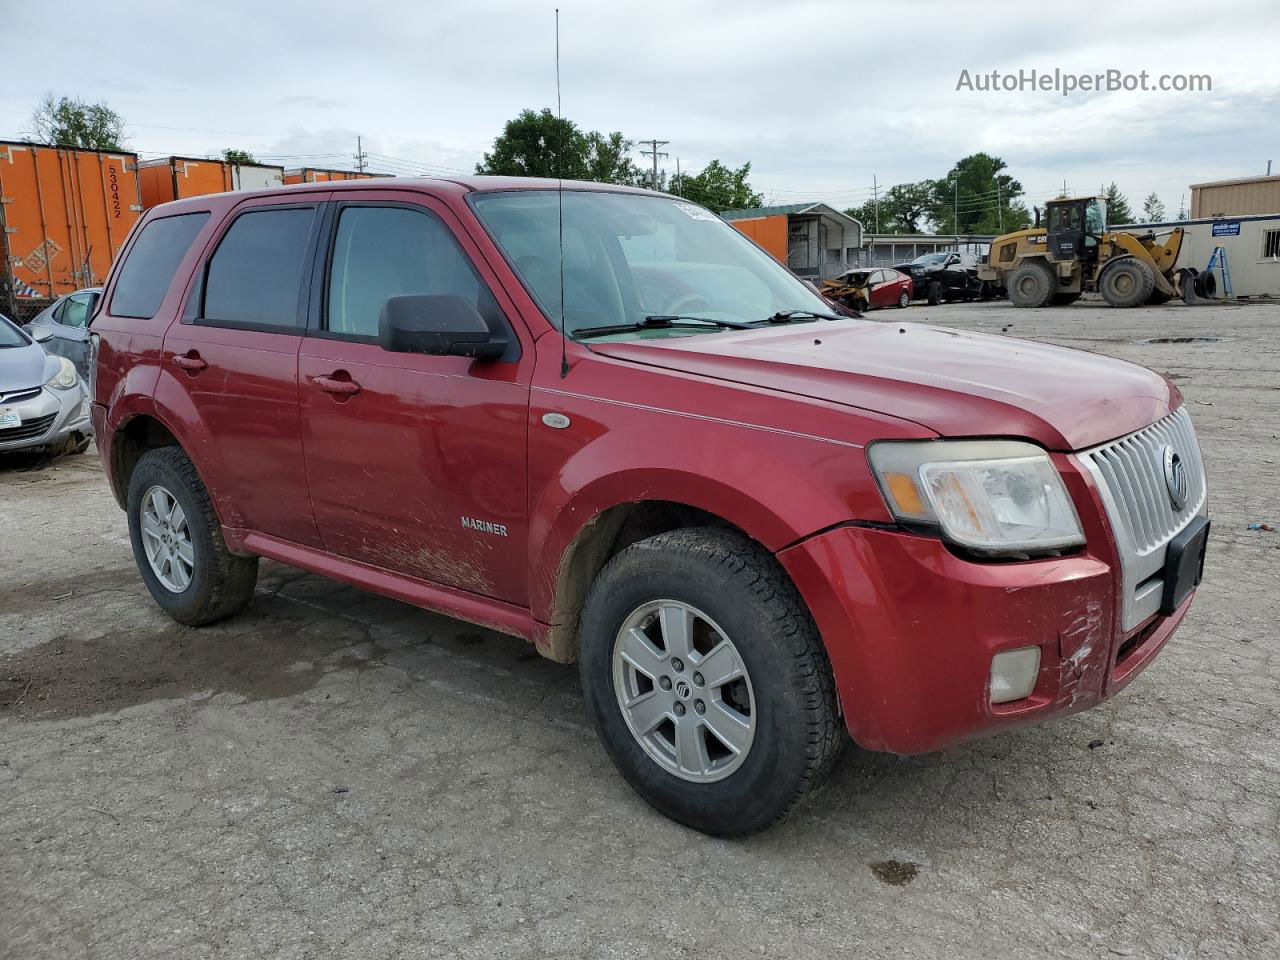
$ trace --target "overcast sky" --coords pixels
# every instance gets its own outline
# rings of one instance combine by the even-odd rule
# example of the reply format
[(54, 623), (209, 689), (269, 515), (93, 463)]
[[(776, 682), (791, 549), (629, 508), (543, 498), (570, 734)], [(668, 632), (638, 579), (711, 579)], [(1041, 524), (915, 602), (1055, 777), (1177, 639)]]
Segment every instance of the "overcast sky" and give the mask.
[[(867, 198), (874, 175), (882, 186), (944, 175), (958, 158), (981, 149), (1004, 158), (1035, 204), (1067, 185), (1076, 193), (1115, 179), (1136, 210), (1149, 190), (1157, 191), (1173, 216), (1189, 183), (1263, 173), (1270, 158), (1280, 174), (1280, 77), (1277, 70), (1280, 3), (1262, 2), (1022, 5), (1022, 15), (981, 16), (990, 5), (946, 3), (623, 2), (561, 3), (563, 113), (583, 127), (671, 141), (665, 166), (696, 170), (712, 157), (734, 166), (751, 161), (753, 182), (774, 203), (821, 199), (843, 207)], [(0, 88), (0, 138), (22, 138), (32, 105), (47, 91), (107, 101), (126, 118), (131, 148), (146, 155), (206, 155), (234, 145), (286, 166), (349, 166), (359, 133), (372, 169), (389, 172), (470, 171), (502, 126), (522, 108), (554, 107), (554, 3), (384, 0), (363, 5), (346, 0), (326, 14), (324, 0), (228, 0), (204, 5), (142, 0), (111, 8), (83, 0), (3, 0), (5, 82)], [(1159, 93), (956, 92), (960, 75), (1033, 69), (1096, 73), (1112, 68), (1152, 74), (1210, 74), (1213, 92)]]

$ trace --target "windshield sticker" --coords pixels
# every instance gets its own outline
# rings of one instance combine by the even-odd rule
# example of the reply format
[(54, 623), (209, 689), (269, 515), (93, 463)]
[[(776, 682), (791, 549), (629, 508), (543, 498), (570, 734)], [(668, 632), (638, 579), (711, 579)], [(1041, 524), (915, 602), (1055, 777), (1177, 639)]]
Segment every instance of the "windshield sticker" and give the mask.
[(677, 203), (675, 206), (692, 219), (712, 221), (718, 219), (716, 215), (702, 208), (686, 203)]

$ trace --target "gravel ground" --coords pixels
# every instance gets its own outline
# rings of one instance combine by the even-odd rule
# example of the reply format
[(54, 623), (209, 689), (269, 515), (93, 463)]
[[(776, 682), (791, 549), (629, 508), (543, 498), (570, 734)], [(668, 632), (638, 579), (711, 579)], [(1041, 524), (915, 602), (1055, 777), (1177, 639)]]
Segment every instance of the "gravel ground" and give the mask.
[[(995, 303), (884, 311), (878, 320), (922, 320), (1042, 339), (1134, 360), (1174, 376), (1188, 399), (1208, 459), (1214, 524), (1205, 584), (1182, 630), (1153, 666), (1115, 701), (1088, 713), (933, 755), (907, 759), (848, 750), (828, 789), (776, 830), (745, 841), (710, 840), (656, 816), (615, 774), (585, 721), (574, 670), (541, 660), (523, 643), (270, 563), (249, 611), (220, 626), (193, 631), (173, 624), (149, 601), (132, 561), (125, 526), (92, 454), (49, 463), (11, 457), (0, 470), (0, 958), (403, 957), (989, 957), (1274, 957), (1280, 954), (1280, 666), (1274, 648), (1280, 533), (1247, 531), (1249, 521), (1280, 523), (1280, 306), (1166, 307), (1123, 312), (1090, 305), (1030, 312)], [(1155, 343), (1152, 339), (1215, 337), (1213, 342)]]

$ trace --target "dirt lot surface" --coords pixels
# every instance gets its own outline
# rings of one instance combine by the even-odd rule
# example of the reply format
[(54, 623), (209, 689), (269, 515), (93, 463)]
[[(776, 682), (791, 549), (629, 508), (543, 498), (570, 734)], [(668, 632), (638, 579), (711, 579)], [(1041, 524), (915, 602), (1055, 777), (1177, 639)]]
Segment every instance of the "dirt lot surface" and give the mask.
[(190, 631), (169, 621), (148, 598), (129, 551), (126, 527), (92, 454), (45, 464), (18, 458), (0, 467), (0, 958), (53, 958), (698, 957), (1280, 957), (1280, 682), (1275, 605), (1280, 588), (1280, 534), (1246, 529), (1253, 520), (1280, 526), (1280, 306), (1169, 307), (1122, 311), (1088, 305), (1029, 312), (1000, 303), (883, 311), (875, 319), (927, 321), (1051, 341), (1137, 361), (1174, 377), (1188, 399), (1209, 464), (1214, 529), (1205, 584), (1184, 627), (1157, 662), (1115, 701), (1083, 715), (916, 759), (848, 751), (827, 790), (780, 828), (744, 842), (707, 839), (655, 815), (613, 771), (585, 720), (575, 671), (541, 660), (523, 643), (269, 563), (249, 611), (218, 627)]

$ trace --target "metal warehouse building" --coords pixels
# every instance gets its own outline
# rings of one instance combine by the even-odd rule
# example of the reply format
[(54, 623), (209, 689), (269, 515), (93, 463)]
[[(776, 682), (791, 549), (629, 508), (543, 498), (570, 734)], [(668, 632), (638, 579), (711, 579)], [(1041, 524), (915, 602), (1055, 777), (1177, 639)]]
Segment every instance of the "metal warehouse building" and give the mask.
[(1192, 221), (1208, 218), (1233, 217), (1280, 213), (1280, 175), (1215, 181), (1190, 185), (1192, 194), (1190, 216)]

